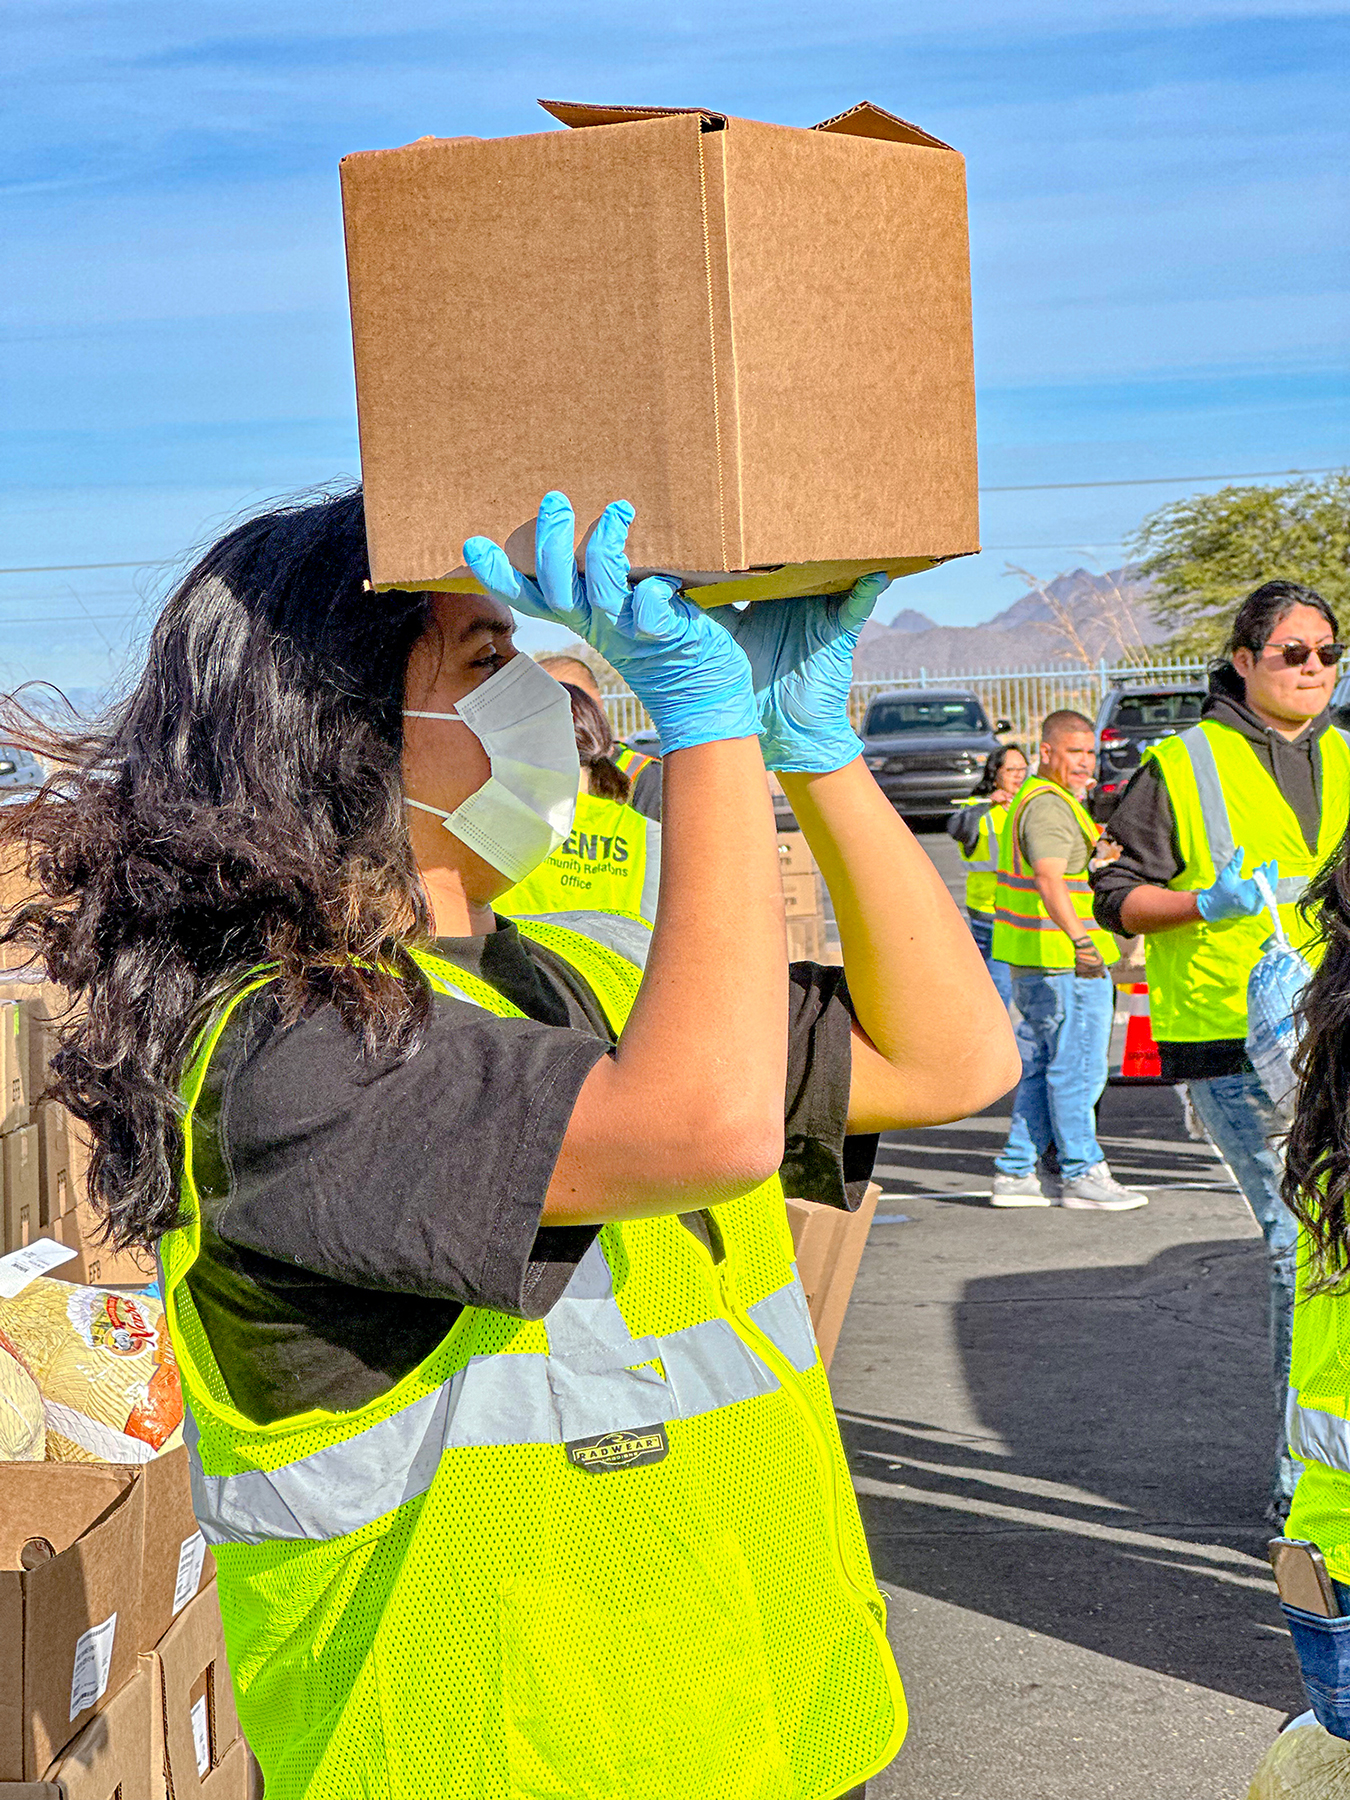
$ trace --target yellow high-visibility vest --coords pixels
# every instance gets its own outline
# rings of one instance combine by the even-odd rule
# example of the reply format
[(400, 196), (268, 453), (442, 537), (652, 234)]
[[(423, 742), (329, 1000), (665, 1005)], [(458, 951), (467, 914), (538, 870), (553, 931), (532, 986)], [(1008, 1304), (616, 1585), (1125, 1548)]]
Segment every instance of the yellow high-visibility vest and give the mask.
[[(891, 1761), (905, 1734), (905, 1705), (803, 1290), (777, 1177), (744, 1198), (705, 1209), (708, 1245), (673, 1215), (605, 1226), (553, 1310), (536, 1322), (469, 1306), (434, 1351), (384, 1395), (349, 1412), (312, 1411), (259, 1426), (235, 1408), (185, 1280), (200, 1250), (200, 1208), (193, 1176), (194, 1113), (212, 1054), (234, 1006), (270, 977), (260, 971), (216, 1015), (184, 1079), (184, 1221), (160, 1243), (167, 1314), (185, 1391), (195, 1513), (215, 1553), (221, 1614), (241, 1724), (262, 1767), (270, 1800), (524, 1800), (524, 1796), (640, 1796), (642, 1800), (827, 1800), (866, 1780)], [(638, 971), (610, 951), (562, 929), (528, 924), (523, 931), (573, 964), (620, 1031), (637, 990)], [(505, 1017), (521, 1015), (489, 985), (429, 953), (415, 953), (432, 986)]]
[[(1075, 798), (1057, 784), (1039, 776), (1027, 776), (1008, 810), (1001, 833), (992, 948), (992, 958), (1011, 964), (1054, 971), (1073, 968), (1075, 961), (1074, 945), (1049, 916), (1021, 851), (1018, 829), (1021, 813), (1032, 798), (1044, 791), (1053, 792), (1072, 812), (1090, 850), (1101, 835), (1100, 828)], [(1085, 873), (1064, 877), (1075, 912), (1083, 924), (1082, 935), (1090, 938), (1105, 962), (1115, 961), (1117, 953), (1113, 937), (1094, 925), (1090, 884)]]
[(1310, 1540), (1321, 1549), (1330, 1574), (1339, 1581), (1350, 1583), (1350, 1288), (1344, 1283), (1328, 1292), (1310, 1293), (1311, 1278), (1310, 1239), (1301, 1231), (1286, 1428), (1290, 1452), (1303, 1463), (1285, 1530), (1287, 1536)]
[(968, 871), (965, 887), (965, 902), (968, 912), (993, 915), (996, 905), (996, 893), (1001, 833), (1009, 808), (1006, 802), (992, 803), (983, 797), (969, 799), (961, 803), (963, 807), (982, 806), (988, 808), (978, 823), (978, 835), (974, 845), (969, 851), (959, 839), (958, 848)]
[[(1197, 891), (1211, 886), (1239, 844), (1244, 848), (1243, 874), (1273, 857), (1279, 862), (1279, 912), (1290, 941), (1314, 963), (1320, 956), (1314, 927), (1305, 921), (1295, 905), (1311, 877), (1340, 846), (1350, 813), (1350, 748), (1339, 730), (1326, 730), (1319, 739), (1321, 812), (1317, 846), (1310, 852), (1295, 813), (1241, 731), (1218, 720), (1207, 720), (1150, 748), (1144, 756), (1155, 763), (1167, 788), (1183, 869), (1168, 885), (1174, 890)], [(1272, 929), (1265, 911), (1256, 916), (1209, 924), (1201, 920), (1146, 936), (1146, 969), (1155, 1039), (1186, 1042), (1245, 1039), (1247, 1031), (1247, 980)]]
[(630, 783), (635, 782), (642, 770), (659, 759), (623, 744), (619, 744), (612, 759), (619, 770), (629, 779)]
[(577, 794), (577, 809), (570, 833), (554, 852), (492, 904), (505, 918), (550, 918), (562, 912), (614, 912), (656, 924), (656, 899), (661, 877), (661, 826), (620, 800), (602, 800), (597, 794)]

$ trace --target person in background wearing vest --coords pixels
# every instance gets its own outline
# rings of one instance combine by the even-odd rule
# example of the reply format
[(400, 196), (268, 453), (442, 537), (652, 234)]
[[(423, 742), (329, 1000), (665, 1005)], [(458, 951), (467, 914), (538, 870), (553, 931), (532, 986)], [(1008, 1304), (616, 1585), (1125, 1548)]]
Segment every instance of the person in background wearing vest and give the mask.
[[(500, 1800), (508, 1794), (726, 1800), (850, 1794), (894, 1757), (905, 1732), (905, 1703), (788, 1229), (782, 1190), (856, 1205), (882, 1130), (955, 1118), (993, 1103), (1016, 1066), (1008, 1019), (946, 886), (867, 771), (846, 713), (854, 647), (884, 575), (841, 597), (785, 601), (738, 616), (736, 635), (657, 576), (629, 587), (626, 503), (605, 508), (576, 567), (573, 508), (557, 493), (539, 505), (536, 580), (481, 538), (464, 547), (479, 593), (370, 593), (360, 491), (277, 509), (234, 528), (186, 574), (155, 624), (144, 670), (128, 698), (72, 739), (29, 718), (25, 735), (53, 747), (60, 776), (0, 819), (0, 842), (44, 883), (4, 931), (74, 996), (51, 1091), (92, 1127), (92, 1195), (116, 1240), (156, 1246), (185, 1399), (195, 1512), (216, 1557), (218, 1597), (240, 1719), (273, 1800)], [(645, 976), (616, 952), (566, 929), (499, 919), (492, 902), (567, 837), (580, 773), (567, 694), (512, 643), (512, 608), (571, 629), (618, 670), (651, 714), (666, 752), (661, 898)], [(833, 894), (846, 969), (789, 963), (766, 760), (777, 770)]]
[[(1108, 966), (1118, 958), (1112, 937), (1092, 925), (1088, 865), (1101, 833), (1082, 805), (1095, 765), (1095, 732), (1090, 720), (1073, 711), (1049, 714), (1042, 724), (1038, 774), (1022, 782), (1003, 825), (997, 877), (993, 956), (1011, 965), (1013, 998), (1021, 1016), (1016, 1032), (1023, 1065), (1008, 1140), (996, 1161), (991, 1200), (995, 1207), (1048, 1206), (1056, 1201), (1067, 1208), (1121, 1211), (1145, 1206), (1146, 1196), (1115, 1181), (1096, 1137), (1095, 1106), (1106, 1084), (1115, 993)], [(1047, 1194), (1037, 1164), (1053, 1146), (1057, 1154), (1057, 1193)]]
[(965, 899), (969, 926), (1002, 999), (1010, 1006), (1012, 998), (1012, 974), (1007, 964), (994, 960), (992, 952), (999, 846), (1007, 811), (1028, 773), (1027, 759), (1015, 745), (1002, 745), (990, 754), (975, 793), (950, 816), (946, 829), (958, 844), (967, 869)]
[[(1144, 934), (1151, 1020), (1164, 1078), (1185, 1082), (1198, 1119), (1234, 1174), (1263, 1231), (1269, 1256), (1272, 1365), (1282, 1411), (1289, 1364), (1296, 1225), (1281, 1197), (1283, 1124), (1246, 1056), (1247, 983), (1271, 924), (1252, 872), (1263, 864), (1278, 885), (1281, 916), (1290, 939), (1309, 955), (1313, 933), (1295, 906), (1309, 879), (1341, 845), (1350, 811), (1350, 749), (1327, 715), (1341, 651), (1334, 614), (1320, 595), (1291, 581), (1273, 581), (1252, 592), (1235, 615), (1226, 659), (1214, 668), (1200, 725), (1151, 747), (1113, 813), (1109, 831), (1122, 848), (1118, 860), (1094, 872), (1095, 912), (1100, 925), (1121, 935)], [(1298, 1473), (1281, 1438), (1271, 1503), (1272, 1518), (1282, 1517)]]
[[(616, 743), (612, 760), (630, 784), (629, 802), (640, 812), (659, 823), (661, 816), (661, 758), (634, 749), (626, 744)], [(561, 653), (549, 653), (536, 658), (537, 664), (559, 682), (579, 687), (603, 710), (603, 696), (594, 672), (589, 665), (580, 659)]]
[(1350, 843), (1349, 839), (1310, 883), (1303, 906), (1323, 953), (1302, 998), (1298, 1096), (1285, 1147), (1284, 1198), (1298, 1221), (1297, 1292), (1292, 1321), (1292, 1357), (1285, 1417), (1287, 1447), (1302, 1467), (1283, 1530), (1288, 1538), (1312, 1543), (1321, 1551), (1339, 1602), (1339, 1617), (1321, 1618), (1301, 1608), (1284, 1611), (1317, 1717), (1333, 1734), (1350, 1740), (1350, 1352), (1350, 969)]
[(630, 780), (616, 765), (617, 746), (601, 705), (579, 686), (563, 681), (570, 703), (582, 779), (571, 832), (550, 856), (494, 902), (495, 912), (507, 918), (544, 920), (576, 930), (645, 964), (659, 891), (661, 827), (630, 804)]

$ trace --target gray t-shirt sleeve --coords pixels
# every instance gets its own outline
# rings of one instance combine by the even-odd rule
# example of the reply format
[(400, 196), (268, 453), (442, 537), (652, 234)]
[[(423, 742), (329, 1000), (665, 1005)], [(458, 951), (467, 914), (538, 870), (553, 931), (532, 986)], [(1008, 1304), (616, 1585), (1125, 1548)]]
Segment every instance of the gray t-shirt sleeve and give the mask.
[(1061, 858), (1066, 861), (1066, 875), (1080, 875), (1087, 869), (1089, 849), (1081, 826), (1070, 807), (1054, 793), (1044, 790), (1031, 798), (1021, 812), (1018, 823), (1020, 848), (1029, 867), (1042, 858)]

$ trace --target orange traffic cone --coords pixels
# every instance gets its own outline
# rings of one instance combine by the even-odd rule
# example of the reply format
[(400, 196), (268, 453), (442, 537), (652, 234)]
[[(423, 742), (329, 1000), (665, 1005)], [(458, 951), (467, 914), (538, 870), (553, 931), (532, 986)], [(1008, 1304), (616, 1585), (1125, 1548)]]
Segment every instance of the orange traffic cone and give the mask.
[(1119, 1080), (1157, 1080), (1162, 1076), (1158, 1049), (1152, 1034), (1147, 983), (1123, 983), (1116, 989), (1117, 1016), (1126, 1015), (1126, 1030)]

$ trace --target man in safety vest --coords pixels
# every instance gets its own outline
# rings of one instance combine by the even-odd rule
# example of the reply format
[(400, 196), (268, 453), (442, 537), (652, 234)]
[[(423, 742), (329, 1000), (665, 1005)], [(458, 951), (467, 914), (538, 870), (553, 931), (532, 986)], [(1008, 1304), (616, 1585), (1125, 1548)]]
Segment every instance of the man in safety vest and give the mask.
[[(629, 802), (647, 817), (659, 822), (661, 815), (661, 758), (635, 749), (623, 743), (617, 743), (613, 752), (614, 764), (630, 783)], [(592, 668), (580, 659), (561, 653), (551, 653), (535, 659), (554, 679), (566, 685), (579, 687), (603, 709), (603, 696)]]
[[(1262, 1228), (1270, 1258), (1272, 1355), (1277, 1396), (1282, 1405), (1287, 1382), (1295, 1276), (1296, 1223), (1281, 1199), (1283, 1123), (1246, 1056), (1247, 981), (1272, 927), (1252, 872), (1264, 864), (1276, 883), (1281, 918), (1290, 940), (1315, 961), (1319, 948), (1295, 905), (1311, 877), (1340, 846), (1350, 812), (1350, 749), (1326, 712), (1342, 649), (1331, 609), (1316, 592), (1291, 582), (1274, 580), (1250, 594), (1235, 618), (1226, 660), (1215, 668), (1200, 725), (1151, 747), (1113, 814), (1110, 833), (1123, 846), (1120, 858), (1093, 875), (1097, 922), (1123, 935), (1145, 934), (1151, 1018), (1164, 1078), (1186, 1082), (1196, 1114), (1235, 1176)], [(1282, 1517), (1299, 1471), (1282, 1443), (1271, 1506)]]
[[(1146, 1196), (1115, 1181), (1096, 1137), (1094, 1108), (1106, 1082), (1115, 993), (1108, 966), (1118, 955), (1109, 933), (1093, 928), (1087, 865), (1102, 833), (1081, 804), (1093, 777), (1096, 737), (1091, 722), (1074, 711), (1056, 711), (1042, 725), (1038, 774), (1023, 782), (1004, 821), (997, 874), (993, 957), (1011, 965), (1022, 1067), (1008, 1140), (995, 1164), (991, 1203), (999, 1207), (1046, 1206), (1054, 1199), (1068, 1208), (1121, 1211), (1146, 1205)], [(1058, 1196), (1046, 1194), (1036, 1164), (1055, 1145), (1062, 1184)]]

